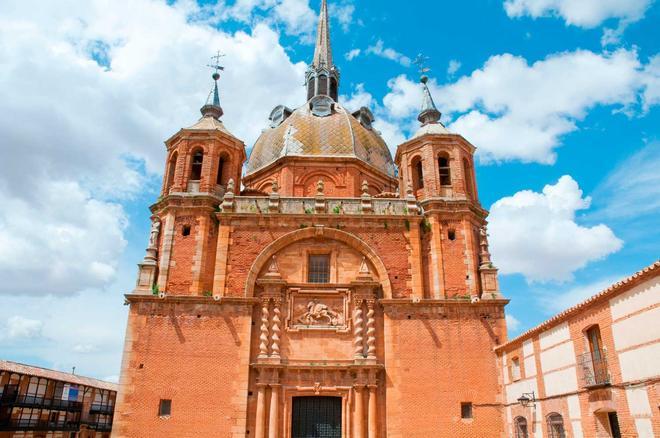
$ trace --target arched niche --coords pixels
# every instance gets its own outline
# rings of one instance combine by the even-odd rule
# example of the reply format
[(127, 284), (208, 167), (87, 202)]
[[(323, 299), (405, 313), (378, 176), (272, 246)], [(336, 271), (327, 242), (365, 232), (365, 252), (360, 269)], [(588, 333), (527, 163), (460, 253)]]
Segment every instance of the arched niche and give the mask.
[(285, 248), (295, 243), (309, 239), (316, 239), (320, 242), (324, 240), (328, 242), (335, 241), (340, 242), (344, 244), (363, 255), (374, 269), (382, 288), (384, 298), (392, 298), (392, 290), (386, 267), (380, 258), (372, 248), (365, 242), (356, 236), (350, 233), (332, 228), (320, 227), (311, 227), (291, 232), (279, 238), (267, 246), (257, 257), (253, 263), (248, 273), (245, 289), (245, 297), (254, 297), (255, 285), (259, 275), (272, 257)]

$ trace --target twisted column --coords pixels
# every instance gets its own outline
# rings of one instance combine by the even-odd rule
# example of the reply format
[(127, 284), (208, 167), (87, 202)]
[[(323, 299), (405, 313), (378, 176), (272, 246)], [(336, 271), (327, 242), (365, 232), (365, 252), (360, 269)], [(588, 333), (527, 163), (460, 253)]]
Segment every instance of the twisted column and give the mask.
[(375, 319), (374, 300), (367, 300), (367, 305), (368, 309), (367, 314), (367, 328), (366, 332), (367, 338), (367, 359), (376, 359), (376, 336)]
[(280, 358), (280, 335), (281, 331), (280, 326), (281, 321), (280, 316), (281, 312), (280, 309), (281, 299), (274, 299), (273, 310), (272, 325), (271, 330), (272, 334), (271, 339), (271, 357)]
[(361, 359), (364, 357), (363, 334), (364, 329), (363, 326), (364, 323), (362, 306), (363, 302), (362, 300), (357, 300), (355, 304), (354, 315), (354, 355), (356, 359)]
[(268, 327), (269, 319), (269, 299), (262, 299), (262, 311), (260, 333), (259, 357), (264, 358), (268, 357), (268, 339), (269, 331)]

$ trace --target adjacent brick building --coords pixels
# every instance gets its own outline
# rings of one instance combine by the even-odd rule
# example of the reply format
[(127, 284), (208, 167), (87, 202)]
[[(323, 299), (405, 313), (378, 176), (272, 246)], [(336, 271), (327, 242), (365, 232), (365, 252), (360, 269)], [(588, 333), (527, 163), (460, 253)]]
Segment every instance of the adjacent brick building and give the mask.
[(277, 105), (246, 163), (245, 145), (224, 126), (216, 81), (212, 98), (202, 109), (202, 119), (166, 140), (167, 158), (161, 197), (151, 208), (153, 222), (147, 254), (140, 265), (136, 289), (125, 296), (130, 307), (113, 435), (118, 437), (187, 436), (230, 437), (500, 437), (509, 434), (498, 346), (507, 342), (504, 307), (508, 302), (499, 291), (496, 269), (490, 259), (486, 226), (487, 211), (480, 206), (474, 169), (474, 145), (444, 127), (423, 76), (420, 129), (392, 155), (373, 125), (374, 117), (367, 107), (349, 111), (338, 102), (340, 75), (332, 59), (326, 1), (322, 2), (315, 55), (306, 75), (307, 102), (295, 110)]
[(116, 384), (81, 376), (8, 361), (0, 360), (0, 438), (67, 438), (71, 437), (86, 438), (108, 438), (110, 434), (117, 390)]
[[(648, 437), (660, 436), (660, 261), (656, 263), (532, 329), (515, 339), (496, 348), (501, 367), (505, 393), (507, 433), (515, 437)], [(522, 404), (518, 400), (523, 394), (532, 400)]]

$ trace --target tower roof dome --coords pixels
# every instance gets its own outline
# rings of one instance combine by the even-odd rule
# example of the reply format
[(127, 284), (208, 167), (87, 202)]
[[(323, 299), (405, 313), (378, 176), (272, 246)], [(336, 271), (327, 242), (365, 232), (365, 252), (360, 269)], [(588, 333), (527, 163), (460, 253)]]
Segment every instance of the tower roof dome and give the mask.
[[(318, 115), (320, 105), (312, 99), (309, 103), (291, 112), (289, 116), (279, 123), (275, 120), (271, 127), (264, 130), (256, 142), (247, 164), (248, 175), (286, 156), (336, 157), (357, 158), (387, 175), (394, 176), (394, 165), (390, 151), (382, 137), (369, 124), (373, 119), (368, 109), (363, 108), (352, 114), (337, 103), (331, 102), (328, 115)], [(282, 112), (279, 106), (271, 115), (271, 120), (275, 119), (273, 115)]]

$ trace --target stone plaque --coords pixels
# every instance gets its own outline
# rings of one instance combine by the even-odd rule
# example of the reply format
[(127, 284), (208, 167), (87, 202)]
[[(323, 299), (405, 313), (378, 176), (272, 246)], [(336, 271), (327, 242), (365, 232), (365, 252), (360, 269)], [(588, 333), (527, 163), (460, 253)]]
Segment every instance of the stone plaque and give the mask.
[(290, 289), (288, 301), (289, 305), (287, 321), (287, 330), (294, 331), (309, 329), (334, 330), (340, 332), (344, 332), (348, 331), (348, 290), (344, 289), (318, 290), (312, 290)]

